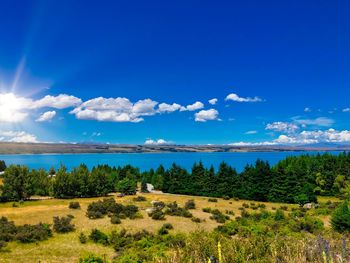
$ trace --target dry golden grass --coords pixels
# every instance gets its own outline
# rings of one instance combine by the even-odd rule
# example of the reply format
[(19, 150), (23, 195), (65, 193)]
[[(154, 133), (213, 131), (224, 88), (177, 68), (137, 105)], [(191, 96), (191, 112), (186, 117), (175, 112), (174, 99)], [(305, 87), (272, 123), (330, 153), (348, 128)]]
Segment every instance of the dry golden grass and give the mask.
[[(199, 229), (209, 231), (214, 229), (218, 224), (209, 218), (210, 214), (202, 212), (202, 208), (209, 207), (213, 209), (218, 209), (224, 212), (229, 209), (234, 212), (235, 216), (240, 215), (240, 208), (243, 203), (251, 203), (251, 201), (239, 201), (218, 199), (218, 203), (212, 202), (208, 202), (208, 198), (202, 197), (150, 193), (144, 195), (148, 200), (144, 202), (133, 202), (134, 196), (128, 196), (121, 198), (115, 197), (118, 202), (125, 204), (135, 203), (140, 208), (143, 218), (132, 220), (124, 219), (120, 225), (112, 225), (108, 217), (94, 220), (88, 219), (85, 215), (88, 204), (101, 198), (95, 198), (73, 199), (81, 204), (81, 209), (77, 210), (69, 209), (68, 204), (73, 200), (65, 200), (53, 199), (34, 201), (29, 201), (19, 205), (19, 207), (12, 207), (12, 203), (8, 203), (0, 204), (0, 216), (4, 216), (13, 221), (18, 225), (25, 224), (35, 224), (40, 222), (47, 223), (52, 223), (53, 216), (63, 216), (69, 214), (74, 216), (73, 222), (76, 226), (76, 232), (67, 234), (56, 234), (48, 240), (37, 244), (21, 244), (17, 242), (13, 242), (8, 245), (9, 252), (0, 253), (0, 262), (42, 262), (77, 262), (80, 256), (90, 252), (102, 255), (106, 255), (107, 259), (111, 260), (113, 256), (114, 252), (112, 248), (94, 244), (90, 242), (86, 244), (80, 244), (78, 237), (81, 231), (88, 235), (92, 228), (96, 228), (108, 232), (124, 228), (131, 231), (135, 231), (145, 229), (152, 232), (156, 231), (166, 222), (171, 223), (174, 227), (174, 231), (185, 232), (195, 231)], [(151, 206), (151, 200), (163, 201), (167, 203), (176, 201), (179, 205), (183, 206), (188, 199), (194, 199), (196, 204), (196, 209), (190, 211), (194, 216), (206, 220), (201, 223), (194, 223), (189, 218), (166, 216), (166, 221), (158, 221), (150, 219), (145, 210)], [(270, 203), (265, 203), (267, 210), (272, 210), (273, 207), (277, 208), (286, 204)], [(286, 205), (290, 208), (297, 207), (297, 205)]]

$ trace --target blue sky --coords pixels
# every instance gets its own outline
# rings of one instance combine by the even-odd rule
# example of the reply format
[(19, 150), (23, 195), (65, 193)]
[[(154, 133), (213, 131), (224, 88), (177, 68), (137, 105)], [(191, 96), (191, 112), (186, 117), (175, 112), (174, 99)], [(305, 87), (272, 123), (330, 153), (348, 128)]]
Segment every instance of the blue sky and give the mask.
[[(0, 23), (0, 140), (31, 142), (99, 142), (120, 143), (235, 144), (297, 144), (329, 142), (350, 143), (350, 76), (350, 21), (348, 15), (350, 5), (348, 1), (101, 1), (6, 1), (1, 2)], [(216, 97), (217, 102), (208, 103)]]

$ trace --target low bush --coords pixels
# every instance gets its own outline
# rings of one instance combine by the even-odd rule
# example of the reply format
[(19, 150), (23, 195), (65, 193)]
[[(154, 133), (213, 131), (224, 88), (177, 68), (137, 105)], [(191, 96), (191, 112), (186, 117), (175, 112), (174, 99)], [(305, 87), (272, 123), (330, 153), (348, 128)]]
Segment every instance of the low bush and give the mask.
[(150, 217), (155, 220), (163, 220), (165, 219), (165, 215), (163, 211), (159, 209), (157, 209), (155, 210), (149, 214)]
[(350, 212), (347, 201), (344, 201), (341, 205), (337, 207), (333, 213), (331, 218), (331, 222), (332, 228), (336, 231), (341, 233), (348, 232), (350, 231)]
[(71, 223), (72, 219), (72, 218), (68, 216), (66, 217), (53, 217), (53, 228), (55, 232), (60, 233), (64, 233), (71, 232), (75, 230), (75, 228), (74, 224)]
[(196, 209), (196, 205), (194, 201), (195, 200), (188, 200), (185, 204), (185, 209), (189, 210), (190, 209)]
[(191, 220), (196, 223), (201, 223), (202, 221), (200, 218), (196, 217), (192, 217)]
[(79, 240), (81, 244), (85, 244), (87, 242), (87, 238), (85, 234), (82, 232), (81, 232), (79, 236)]
[(174, 202), (167, 205), (167, 209), (165, 210), (165, 214), (173, 216), (179, 216), (189, 218), (193, 216), (187, 209), (179, 207), (177, 203), (175, 202)]
[(53, 235), (49, 225), (47, 224), (40, 223), (35, 225), (31, 225), (25, 224), (27, 225), (19, 226), (17, 227), (16, 240), (17, 240), (23, 243), (29, 243), (46, 240)]
[(208, 202), (217, 202), (219, 201), (215, 198), (208, 198)]
[(284, 206), (280, 206), (280, 209), (284, 211), (288, 211), (288, 206), (282, 205)]
[(127, 217), (131, 219), (135, 219), (137, 216), (138, 211), (138, 207), (134, 205), (128, 205), (124, 206), (121, 204), (116, 203), (115, 199), (113, 198), (105, 198), (105, 199), (90, 203), (87, 210), (86, 215), (88, 217), (91, 219), (95, 219), (102, 218), (106, 215), (111, 215), (109, 216), (115, 215), (119, 217), (119, 219), (122, 219)]
[(81, 207), (80, 208), (80, 203), (78, 202), (70, 202), (69, 205), (69, 209), (80, 209)]
[(1, 217), (0, 220), (0, 241), (3, 241), (8, 242), (14, 240), (15, 236), (17, 232), (17, 229), (14, 223), (15, 222), (10, 221), (5, 217)]
[(105, 262), (103, 258), (97, 255), (91, 254), (88, 255), (83, 257), (79, 259), (79, 263), (103, 263)]
[(211, 211), (212, 215), (211, 217), (210, 215), (210, 219), (214, 220), (219, 223), (225, 223), (227, 219), (228, 221), (230, 218), (229, 216), (225, 215), (220, 211), (217, 209), (215, 209)]
[(110, 220), (112, 224), (121, 224), (121, 219), (116, 215), (112, 215)]
[(170, 223), (167, 223), (163, 224), (163, 226), (158, 230), (158, 234), (161, 235), (165, 235), (169, 233), (169, 230), (173, 229), (173, 227)]
[(205, 208), (203, 208), (202, 211), (206, 213), (211, 213), (211, 208), (207, 207)]
[(226, 195), (222, 197), (224, 200), (229, 200), (230, 198), (231, 197)]
[(249, 209), (249, 204), (245, 203), (244, 204), (243, 202), (242, 207), (247, 209), (248, 207)]
[(146, 197), (142, 196), (138, 196), (132, 199), (136, 202), (142, 202), (147, 201)]
[(96, 243), (99, 243), (103, 245), (107, 245), (109, 244), (109, 240), (107, 235), (101, 231), (97, 229), (92, 229), (90, 235), (89, 234), (89, 239)]

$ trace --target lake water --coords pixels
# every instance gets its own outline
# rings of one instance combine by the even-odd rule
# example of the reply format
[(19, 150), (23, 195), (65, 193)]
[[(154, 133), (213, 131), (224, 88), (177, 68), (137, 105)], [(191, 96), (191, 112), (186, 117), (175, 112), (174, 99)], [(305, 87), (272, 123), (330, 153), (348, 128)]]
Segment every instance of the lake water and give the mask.
[[(75, 167), (84, 162), (90, 169), (99, 164), (106, 164), (114, 166), (130, 164), (134, 166), (138, 167), (142, 170), (147, 170), (151, 168), (157, 168), (161, 163), (167, 168), (174, 162), (187, 169), (191, 168), (194, 162), (202, 161), (207, 166), (213, 165), (216, 169), (223, 160), (237, 169), (237, 171), (241, 171), (247, 163), (253, 163), (258, 159), (269, 161), (272, 165), (288, 156), (293, 156), (305, 154), (317, 154), (317, 152), (304, 152), (297, 151), (293, 152), (258, 152), (206, 153), (152, 153), (108, 154), (34, 154), (12, 155), (0, 155), (0, 160), (4, 160), (7, 165), (12, 164), (17, 164), (26, 165), (32, 168), (43, 168), (48, 169), (52, 166), (58, 168), (61, 164), (65, 165), (68, 169)], [(330, 152), (337, 155), (340, 152)]]

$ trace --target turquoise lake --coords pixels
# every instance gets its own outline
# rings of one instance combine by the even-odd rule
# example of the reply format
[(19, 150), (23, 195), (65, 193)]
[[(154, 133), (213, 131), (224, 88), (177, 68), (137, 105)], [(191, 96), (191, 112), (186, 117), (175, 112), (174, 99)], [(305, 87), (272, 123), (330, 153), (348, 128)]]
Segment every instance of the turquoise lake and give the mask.
[[(7, 165), (12, 164), (17, 164), (26, 165), (32, 168), (43, 168), (48, 169), (53, 165), (56, 169), (62, 164), (70, 169), (82, 163), (86, 164), (90, 168), (99, 164), (106, 164), (114, 166), (130, 164), (134, 166), (138, 167), (142, 170), (147, 170), (151, 168), (156, 168), (161, 164), (168, 168), (173, 163), (178, 164), (187, 169), (191, 168), (194, 162), (202, 161), (207, 166), (213, 165), (216, 169), (223, 160), (237, 169), (237, 171), (241, 171), (246, 164), (254, 163), (258, 159), (269, 161), (272, 165), (288, 156), (293, 156), (305, 154), (316, 154), (319, 152), (306, 152), (297, 151), (293, 152), (234, 152), (228, 153), (224, 152), (216, 153), (157, 153), (103, 154), (34, 154), (12, 155), (0, 155), (0, 160), (4, 160)], [(340, 152), (330, 152), (337, 155)]]

